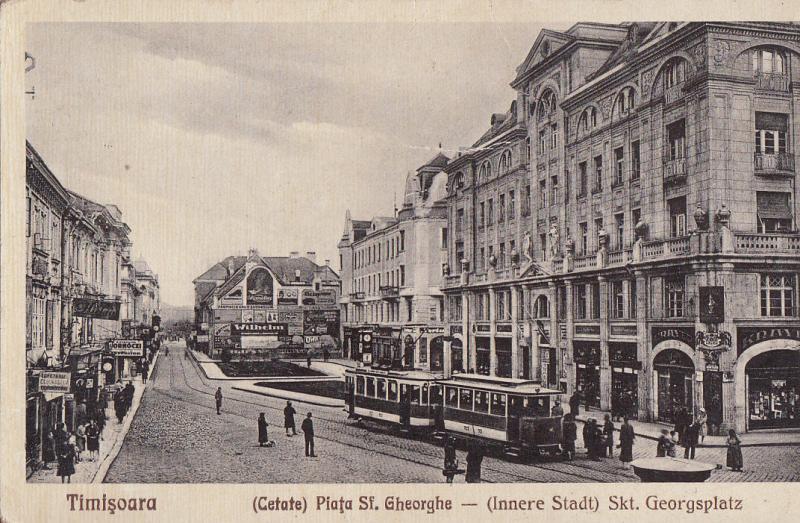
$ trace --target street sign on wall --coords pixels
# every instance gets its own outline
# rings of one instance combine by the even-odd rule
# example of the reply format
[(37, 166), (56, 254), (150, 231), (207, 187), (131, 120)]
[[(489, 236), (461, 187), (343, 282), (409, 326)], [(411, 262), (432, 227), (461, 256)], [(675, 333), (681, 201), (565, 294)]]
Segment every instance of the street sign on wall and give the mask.
[(71, 377), (71, 372), (48, 372), (39, 373), (39, 392), (56, 393), (67, 393), (70, 391)]
[(82, 298), (75, 298), (73, 301), (73, 315), (80, 317), (87, 317), (100, 319), (115, 320), (119, 319), (120, 302)]
[(109, 348), (112, 354), (121, 357), (142, 357), (144, 354), (144, 342), (141, 340), (134, 340), (116, 339), (109, 342)]

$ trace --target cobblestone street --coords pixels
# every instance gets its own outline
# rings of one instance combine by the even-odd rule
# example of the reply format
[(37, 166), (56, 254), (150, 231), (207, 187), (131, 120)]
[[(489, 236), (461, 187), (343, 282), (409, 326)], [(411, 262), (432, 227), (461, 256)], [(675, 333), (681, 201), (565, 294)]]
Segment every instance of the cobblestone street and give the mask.
[[(286, 437), (282, 425), (282, 400), (231, 390), (230, 384), (208, 380), (200, 375), (195, 364), (184, 356), (183, 346), (172, 345), (170, 356), (161, 358), (120, 452), (104, 481), (115, 483), (225, 482), (246, 483), (341, 482), (442, 482), (442, 449), (432, 442), (401, 437), (382, 427), (361, 428), (348, 423), (342, 409), (295, 404), (299, 415), (312, 410), (315, 418), (317, 458), (304, 458), (303, 436)], [(632, 471), (622, 469), (617, 458), (591, 462), (579, 451), (579, 457), (572, 463), (545, 461), (526, 464), (490, 456), (484, 460), (483, 479), (494, 482), (611, 482), (638, 481)], [(745, 473), (716, 470), (709, 481), (796, 481), (800, 476), (800, 447), (769, 447), (744, 448)], [(259, 448), (256, 442), (256, 418), (263, 410), (270, 425), (270, 438), (276, 441), (275, 448)], [(697, 459), (711, 463), (725, 463), (725, 448), (698, 448)], [(639, 439), (635, 448), (635, 458), (655, 455), (655, 441)], [(220, 383), (225, 397), (221, 415), (215, 415), (213, 394)], [(460, 462), (464, 464), (464, 453), (459, 451)]]

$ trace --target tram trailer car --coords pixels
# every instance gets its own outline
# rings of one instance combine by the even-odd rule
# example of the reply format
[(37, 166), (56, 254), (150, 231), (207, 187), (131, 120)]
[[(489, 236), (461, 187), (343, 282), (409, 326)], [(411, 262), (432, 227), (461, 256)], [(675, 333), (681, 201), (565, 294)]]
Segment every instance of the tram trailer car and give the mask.
[(444, 399), (443, 417), (445, 432), (458, 438), (480, 440), (490, 445), (501, 447), (506, 454), (526, 457), (544, 454), (555, 455), (561, 451), (562, 429), (562, 416), (551, 416), (551, 409), (555, 401), (562, 395), (561, 391), (543, 387), (536, 381), (469, 374), (460, 374), (439, 383), (443, 387)]
[(347, 409), (351, 418), (364, 418), (397, 425), (412, 430), (426, 432), (443, 428), (442, 413), (442, 391), (439, 383), (444, 377), (440, 374), (414, 370), (384, 370), (367, 367), (348, 369), (345, 373), (345, 393)]

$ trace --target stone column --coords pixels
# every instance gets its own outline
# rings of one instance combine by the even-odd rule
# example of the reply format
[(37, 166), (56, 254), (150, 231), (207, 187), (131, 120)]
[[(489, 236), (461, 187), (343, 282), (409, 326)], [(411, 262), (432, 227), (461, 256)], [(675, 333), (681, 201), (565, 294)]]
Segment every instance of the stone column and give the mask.
[(475, 293), (467, 291), (465, 300), (468, 304), (468, 311), (465, 311), (465, 323), (469, 329), (464, 329), (464, 344), (466, 355), (468, 356), (465, 360), (465, 370), (477, 369), (476, 360), (477, 356), (475, 335), (472, 331), (472, 326), (475, 325), (477, 305), (476, 302), (477, 297)]
[(550, 346), (554, 349), (555, 355), (555, 360), (549, 363), (555, 366), (556, 381), (560, 382), (560, 378), (564, 363), (562, 356), (561, 343), (557, 315), (557, 290), (555, 282), (551, 281), (548, 284), (548, 299), (550, 307), (549, 313)]
[(651, 407), (654, 386), (653, 381), (652, 367), (649, 360), (650, 334), (648, 327), (649, 304), (649, 292), (646, 275), (638, 269), (634, 274), (636, 282), (636, 320), (638, 336), (637, 351), (637, 358), (641, 365), (638, 376), (638, 420), (643, 421), (652, 420), (653, 411)]
[(566, 375), (567, 387), (567, 394), (570, 395), (574, 392), (575, 386), (575, 371), (573, 359), (574, 320), (574, 297), (573, 284), (571, 280), (565, 281), (566, 297), (566, 305), (565, 309), (566, 317), (566, 331), (564, 369)]
[(608, 341), (609, 333), (608, 288), (608, 283), (605, 276), (598, 276), (599, 288), (599, 307), (600, 317), (599, 321), (600, 331), (600, 386), (601, 410), (610, 410), (611, 406), (611, 369), (610, 365)]
[(491, 288), (489, 290), (489, 311), (490, 330), (489, 334), (490, 338), (490, 367), (489, 372), (491, 376), (496, 376), (497, 366), (497, 360), (495, 339), (496, 333), (496, 300), (497, 298), (495, 289)]
[(514, 286), (510, 287), (511, 297), (511, 376), (514, 378), (520, 378), (520, 361), (519, 338), (518, 311), (521, 288), (518, 286)]

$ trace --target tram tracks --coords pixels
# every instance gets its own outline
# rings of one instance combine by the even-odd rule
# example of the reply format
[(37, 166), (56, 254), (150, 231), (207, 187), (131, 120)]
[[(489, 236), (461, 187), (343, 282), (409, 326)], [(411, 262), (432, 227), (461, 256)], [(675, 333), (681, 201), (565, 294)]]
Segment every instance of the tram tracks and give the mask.
[[(367, 451), (434, 469), (441, 470), (440, 466), (429, 461), (441, 461), (441, 454), (427, 452), (408, 446), (405, 450), (430, 459), (425, 461), (381, 450), (375, 447), (387, 445), (386, 441), (379, 441), (383, 437), (392, 437), (385, 432), (378, 432), (367, 430), (368, 439), (374, 440), (375, 446), (364, 446), (329, 436), (314, 436), (318, 439), (328, 441), (354, 449)], [(583, 481), (614, 482), (619, 480), (616, 475), (574, 462), (559, 462), (560, 467), (549, 463), (538, 462), (526, 465), (535, 468), (565, 477), (559, 482), (574, 482), (576, 477)], [(515, 464), (495, 457), (499, 463), (490, 465), (486, 464), (482, 467), (485, 477), (487, 473), (503, 476), (513, 480), (537, 483), (552, 482), (552, 481), (506, 469)], [(159, 387), (154, 379), (153, 388), (159, 393), (178, 401), (189, 403), (198, 406), (213, 409), (212, 402), (208, 404), (192, 401), (186, 397), (177, 395), (170, 391), (176, 389), (175, 373), (173, 368), (174, 358), (167, 356), (169, 363), (169, 391)], [(190, 383), (184, 362), (179, 357), (179, 371), (184, 386), (197, 393), (213, 397), (213, 392), (196, 387)], [(226, 400), (274, 411), (282, 415), (282, 408), (230, 396)], [(316, 415), (315, 419), (343, 429), (349, 429), (353, 427), (338, 418), (334, 419)], [(192, 362), (191, 366), (203, 385), (214, 388)], [(249, 417), (223, 407), (223, 411), (241, 418), (249, 419)], [(563, 470), (563, 467), (568, 467), (579, 470)], [(593, 479), (592, 476), (606, 476), (599, 479)], [(485, 478), (483, 482), (494, 482)]]

